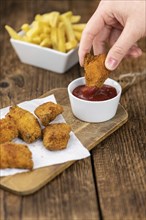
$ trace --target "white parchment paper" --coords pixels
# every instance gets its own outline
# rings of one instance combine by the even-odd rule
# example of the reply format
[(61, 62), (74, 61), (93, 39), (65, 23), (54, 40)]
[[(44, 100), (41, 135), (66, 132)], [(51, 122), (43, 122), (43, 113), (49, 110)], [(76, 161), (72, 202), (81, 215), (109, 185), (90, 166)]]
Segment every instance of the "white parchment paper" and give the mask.
[[(32, 153), (32, 156), (34, 164), (34, 169), (51, 165), (64, 163), (65, 162), (73, 160), (77, 160), (85, 158), (89, 156), (90, 155), (89, 151), (85, 148), (72, 131), (71, 133), (70, 131), (70, 138), (68, 143), (67, 148), (59, 151), (50, 151), (46, 149), (43, 145), (42, 140), (40, 140), (40, 139), (33, 143), (27, 145)], [(49, 96), (44, 98), (31, 100), (32, 101), (26, 101), (19, 104), (17, 105), (31, 112), (32, 113), (34, 113), (35, 108), (39, 106), (39, 105), (49, 101), (56, 103), (56, 100), (53, 94)], [(26, 172), (29, 170), (21, 169), (0, 169), (0, 176), (6, 176), (15, 174), (17, 173)], [(8, 113), (9, 109), (9, 107), (5, 107), (7, 108), (0, 109), (0, 118), (4, 118), (7, 113)], [(58, 115), (55, 120), (50, 123), (58, 123), (65, 122), (65, 121), (62, 115)], [(17, 138), (12, 141), (18, 143), (26, 144), (25, 142), (18, 138)]]

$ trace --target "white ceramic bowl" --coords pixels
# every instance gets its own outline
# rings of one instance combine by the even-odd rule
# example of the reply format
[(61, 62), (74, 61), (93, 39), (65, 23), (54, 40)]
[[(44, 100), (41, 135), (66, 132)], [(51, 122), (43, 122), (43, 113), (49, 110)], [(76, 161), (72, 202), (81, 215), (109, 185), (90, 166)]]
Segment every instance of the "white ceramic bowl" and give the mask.
[(26, 42), (17, 40), (11, 38), (10, 41), (19, 58), (21, 61), (22, 62), (28, 64), (45, 69), (58, 73), (60, 73), (60, 74), (65, 72), (78, 62), (78, 48), (73, 49), (67, 53), (60, 52), (49, 48), (41, 47), (41, 46)]
[(117, 96), (111, 99), (104, 101), (89, 101), (77, 98), (77, 97), (72, 94), (73, 91), (77, 86), (86, 84), (85, 83), (85, 77), (81, 77), (71, 82), (68, 86), (68, 92), (72, 110), (73, 114), (79, 119), (83, 121), (96, 123), (97, 122), (103, 122), (108, 120), (114, 117), (116, 113), (120, 98), (122, 89), (121, 88), (120, 84), (114, 80), (113, 80), (109, 78), (106, 80), (104, 84), (110, 85), (114, 87), (117, 91)]

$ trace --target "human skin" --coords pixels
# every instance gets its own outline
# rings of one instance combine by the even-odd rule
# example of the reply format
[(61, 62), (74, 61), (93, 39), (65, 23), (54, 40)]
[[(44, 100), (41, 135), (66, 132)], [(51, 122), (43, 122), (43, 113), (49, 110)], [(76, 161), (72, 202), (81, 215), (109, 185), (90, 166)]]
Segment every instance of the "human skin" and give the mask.
[(108, 43), (111, 48), (110, 49), (107, 54), (105, 65), (107, 69), (112, 70), (116, 69), (122, 59), (126, 56), (131, 56), (136, 58), (142, 55), (142, 51), (137, 45), (137, 41), (146, 35), (146, 0), (102, 0), (94, 13), (87, 23), (82, 35), (79, 48), (79, 57), (80, 65), (83, 66), (84, 62), (84, 58), (86, 53), (90, 52), (92, 45), (93, 49), (95, 55), (97, 55), (105, 52), (105, 43)]

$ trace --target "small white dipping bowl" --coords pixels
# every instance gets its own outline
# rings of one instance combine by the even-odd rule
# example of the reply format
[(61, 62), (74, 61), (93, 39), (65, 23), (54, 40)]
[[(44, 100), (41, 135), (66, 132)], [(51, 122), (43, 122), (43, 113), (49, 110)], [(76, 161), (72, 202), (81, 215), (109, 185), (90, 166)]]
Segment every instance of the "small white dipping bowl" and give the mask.
[(68, 86), (68, 92), (72, 110), (73, 114), (79, 119), (83, 121), (95, 123), (98, 122), (103, 122), (108, 120), (114, 117), (116, 113), (121, 95), (121, 91), (122, 91), (120, 84), (114, 80), (113, 80), (109, 78), (106, 80), (104, 84), (106, 84), (112, 86), (116, 89), (117, 93), (117, 96), (111, 99), (103, 101), (89, 101), (78, 98), (72, 94), (73, 90), (80, 85), (85, 85), (85, 77), (81, 77), (71, 82)]

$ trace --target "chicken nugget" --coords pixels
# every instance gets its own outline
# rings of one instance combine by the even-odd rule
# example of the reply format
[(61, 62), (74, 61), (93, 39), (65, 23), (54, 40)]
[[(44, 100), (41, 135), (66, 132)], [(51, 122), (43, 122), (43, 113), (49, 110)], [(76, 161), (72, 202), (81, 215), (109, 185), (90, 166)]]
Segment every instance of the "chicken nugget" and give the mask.
[(30, 150), (28, 149), (27, 145), (22, 144), (18, 144), (11, 142), (5, 142), (7, 143), (0, 144), (0, 168), (13, 168), (28, 169), (32, 169), (33, 167), (32, 154)]
[(70, 134), (71, 128), (68, 124), (64, 123), (58, 123), (56, 124), (51, 124), (44, 128), (43, 133), (43, 143), (45, 147), (49, 150), (58, 150), (65, 149), (67, 146), (68, 141), (70, 137), (69, 132)]
[(37, 139), (41, 137), (41, 129), (40, 125), (38, 121), (33, 114), (28, 111), (21, 108), (17, 106), (13, 106), (12, 108), (11, 106), (9, 113), (8, 112), (8, 117), (12, 118), (15, 122), (18, 129), (19, 134), (20, 138), (21, 138), (27, 143), (31, 143), (35, 141)]
[(8, 142), (13, 140), (13, 139), (18, 137), (18, 130), (16, 125), (13, 119), (12, 119), (8, 117), (1, 119), (0, 120), (0, 143)]
[(49, 125), (50, 122), (55, 119), (57, 115), (61, 114), (63, 111), (63, 107), (61, 105), (53, 103), (54, 102), (49, 102), (45, 103), (37, 107), (34, 112), (39, 119), (40, 119), (41, 123), (45, 126)]
[(93, 87), (95, 86), (99, 88), (103, 85), (104, 81), (109, 77), (110, 73), (110, 72), (107, 68), (106, 70), (105, 63), (106, 55), (104, 54), (99, 55), (95, 55), (95, 56), (88, 53), (89, 54), (86, 54), (84, 62), (85, 75), (86, 85), (89, 87)]

